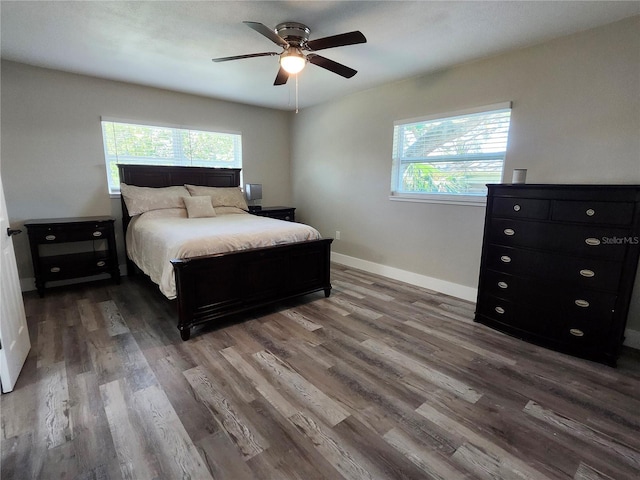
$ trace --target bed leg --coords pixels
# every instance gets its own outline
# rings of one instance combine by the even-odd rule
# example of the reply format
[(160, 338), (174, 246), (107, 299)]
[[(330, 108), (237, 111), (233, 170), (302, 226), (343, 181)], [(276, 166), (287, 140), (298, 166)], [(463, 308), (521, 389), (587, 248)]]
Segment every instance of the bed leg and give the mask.
[(186, 341), (190, 339), (190, 328), (186, 327), (188, 328), (181, 329), (180, 332), (181, 337), (183, 341)]

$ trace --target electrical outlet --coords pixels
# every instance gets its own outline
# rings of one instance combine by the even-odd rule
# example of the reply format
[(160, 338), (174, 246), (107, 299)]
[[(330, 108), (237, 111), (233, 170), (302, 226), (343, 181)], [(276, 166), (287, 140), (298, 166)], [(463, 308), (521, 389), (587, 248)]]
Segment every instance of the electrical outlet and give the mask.
[(335, 240), (340, 240), (341, 236), (341, 232), (340, 231), (336, 231), (335, 234)]

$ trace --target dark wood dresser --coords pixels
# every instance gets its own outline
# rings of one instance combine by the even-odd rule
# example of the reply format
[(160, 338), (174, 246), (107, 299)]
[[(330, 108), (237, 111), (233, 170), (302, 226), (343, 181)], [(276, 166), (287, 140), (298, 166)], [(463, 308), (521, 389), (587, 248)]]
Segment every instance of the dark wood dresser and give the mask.
[(640, 251), (640, 185), (489, 185), (477, 304), (475, 320), (509, 334), (549, 348), (615, 366), (622, 343)]
[(114, 229), (115, 218), (104, 216), (84, 217), (30, 220), (24, 223), (28, 233), (34, 270), (36, 287), (40, 296), (44, 296), (45, 282), (92, 276), (107, 272), (118, 283), (120, 278)]

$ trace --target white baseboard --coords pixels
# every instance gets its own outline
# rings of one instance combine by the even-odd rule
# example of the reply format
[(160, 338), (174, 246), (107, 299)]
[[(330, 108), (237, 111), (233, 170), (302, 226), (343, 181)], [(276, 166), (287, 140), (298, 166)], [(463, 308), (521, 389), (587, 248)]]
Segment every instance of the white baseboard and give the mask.
[[(338, 253), (332, 252), (331, 257), (333, 262), (343, 265), (359, 269), (371, 273), (376, 274), (413, 285), (425, 288), (473, 302), (477, 301), (477, 289), (450, 282), (435, 278), (364, 260)], [(624, 345), (640, 350), (640, 331), (636, 330), (628, 329), (625, 332), (625, 338)]]
[(388, 266), (333, 252), (332, 251), (331, 258), (336, 263), (355, 268), (371, 273), (376, 274), (442, 293), (469, 301), (475, 302), (477, 298), (477, 288), (469, 287), (443, 280)]

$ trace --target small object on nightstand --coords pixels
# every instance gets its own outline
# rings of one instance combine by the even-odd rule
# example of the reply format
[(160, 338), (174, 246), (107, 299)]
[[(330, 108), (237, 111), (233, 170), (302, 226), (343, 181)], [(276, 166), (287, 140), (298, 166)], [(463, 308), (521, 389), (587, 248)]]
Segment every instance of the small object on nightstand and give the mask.
[[(41, 297), (44, 295), (45, 283), (51, 281), (85, 277), (108, 273), (119, 284), (120, 276), (114, 230), (115, 218), (104, 216), (86, 217), (31, 220), (24, 222), (28, 232), (34, 270), (36, 287)], [(91, 248), (86, 248), (78, 243), (74, 246), (67, 246), (64, 253), (52, 252), (53, 245), (72, 243), (77, 242), (91, 242)], [(103, 249), (96, 249), (96, 240), (107, 242)], [(68, 254), (69, 249), (74, 252)]]
[(295, 208), (291, 207), (281, 206), (274, 206), (272, 207), (263, 207), (259, 210), (250, 212), (255, 215), (283, 220), (288, 221), (295, 222)]

